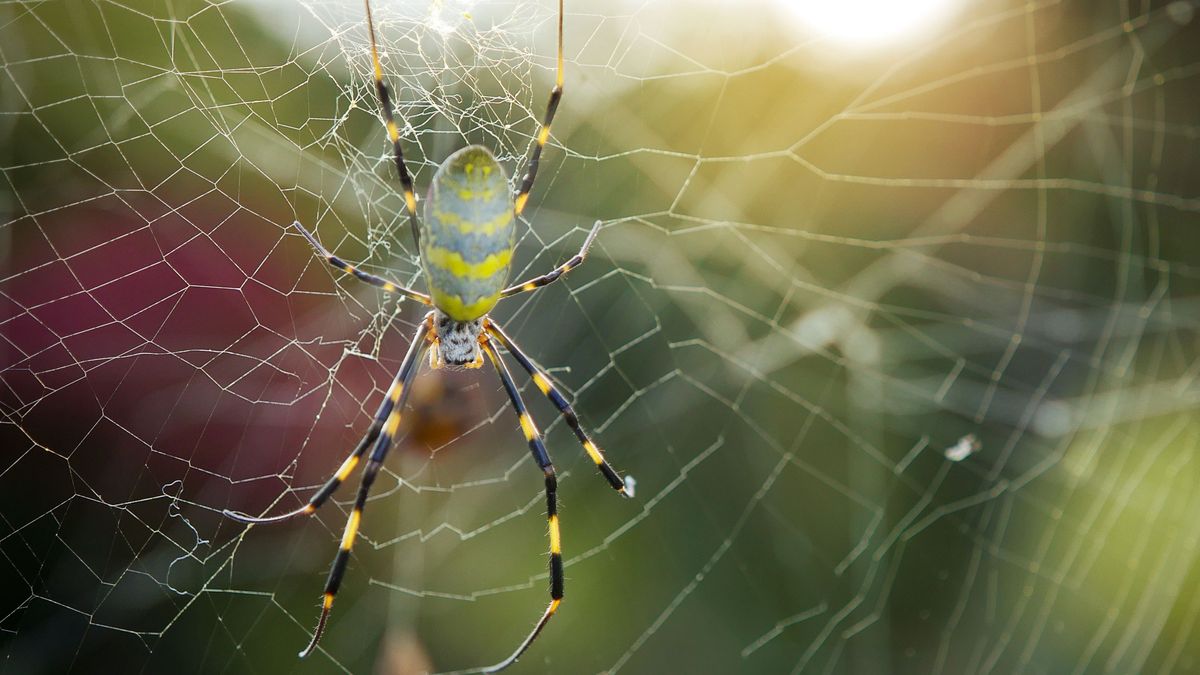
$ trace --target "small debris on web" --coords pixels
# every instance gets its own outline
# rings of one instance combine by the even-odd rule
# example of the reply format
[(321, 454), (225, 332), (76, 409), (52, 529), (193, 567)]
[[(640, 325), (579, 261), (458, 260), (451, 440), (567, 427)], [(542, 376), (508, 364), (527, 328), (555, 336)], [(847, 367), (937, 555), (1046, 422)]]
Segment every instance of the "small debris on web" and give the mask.
[(969, 434), (960, 438), (957, 443), (945, 449), (944, 455), (949, 461), (960, 462), (966, 459), (976, 452), (981, 448), (981, 444), (977, 437), (973, 434)]

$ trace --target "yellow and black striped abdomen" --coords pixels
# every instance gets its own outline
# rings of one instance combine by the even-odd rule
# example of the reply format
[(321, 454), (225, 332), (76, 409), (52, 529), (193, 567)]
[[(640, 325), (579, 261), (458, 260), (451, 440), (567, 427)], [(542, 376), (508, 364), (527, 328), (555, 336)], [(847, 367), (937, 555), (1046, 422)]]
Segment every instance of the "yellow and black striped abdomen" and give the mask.
[(424, 271), (434, 306), (456, 321), (470, 321), (486, 314), (495, 304), (508, 281), (513, 250), (515, 244), (514, 205), (507, 175), (488, 149), (481, 146), (469, 146), (453, 154), (442, 163), (433, 179), (425, 206), (420, 249)]

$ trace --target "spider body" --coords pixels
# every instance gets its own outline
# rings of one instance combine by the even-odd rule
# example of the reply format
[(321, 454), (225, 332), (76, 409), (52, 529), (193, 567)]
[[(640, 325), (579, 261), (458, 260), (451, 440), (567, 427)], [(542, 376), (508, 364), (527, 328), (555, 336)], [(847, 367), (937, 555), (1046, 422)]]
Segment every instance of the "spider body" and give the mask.
[(301, 507), (282, 515), (255, 517), (226, 509), (226, 516), (251, 524), (278, 522), (295, 516), (313, 514), (362, 463), (361, 481), (325, 586), (317, 625), (301, 658), (315, 650), (325, 628), (355, 543), (370, 490), (398, 433), (402, 412), (423, 351), (429, 349), (431, 367), (478, 367), (490, 360), (509, 398), (534, 461), (543, 474), (549, 535), (550, 603), (527, 637), (508, 658), (483, 671), (500, 671), (517, 661), (557, 611), (564, 593), (562, 540), (557, 507), (557, 474), (541, 436), (496, 345), (502, 346), (530, 376), (539, 391), (557, 408), (591, 460), (612, 488), (625, 497), (633, 497), (633, 477), (620, 478), (582, 427), (570, 403), (557, 390), (548, 375), (532, 362), (488, 314), (500, 299), (534, 290), (554, 282), (582, 263), (602, 224), (596, 221), (577, 254), (547, 273), (507, 287), (515, 239), (515, 222), (525, 208), (563, 89), (563, 0), (558, 1), (558, 45), (556, 79), (543, 122), (533, 142), (520, 185), (513, 191), (507, 175), (490, 150), (474, 144), (454, 153), (440, 165), (432, 181), (424, 213), (424, 227), (418, 222), (414, 186), (405, 162), (377, 48), (369, 0), (364, 0), (375, 83), (413, 235), (417, 240), (428, 294), (357, 268), (328, 251), (299, 221), (292, 224), (327, 263), (369, 284), (433, 308), (418, 323), (407, 352), (364, 437), (322, 487)]
[[(457, 151), (441, 164), (433, 179), (425, 206), (419, 247), (424, 274), (435, 309), (456, 322), (472, 322), (486, 315), (495, 305), (508, 281), (516, 234), (512, 192), (506, 172), (486, 147), (474, 145)], [(454, 365), (457, 361), (443, 350), (444, 361)], [(438, 327), (440, 336), (442, 323), (439, 318)]]

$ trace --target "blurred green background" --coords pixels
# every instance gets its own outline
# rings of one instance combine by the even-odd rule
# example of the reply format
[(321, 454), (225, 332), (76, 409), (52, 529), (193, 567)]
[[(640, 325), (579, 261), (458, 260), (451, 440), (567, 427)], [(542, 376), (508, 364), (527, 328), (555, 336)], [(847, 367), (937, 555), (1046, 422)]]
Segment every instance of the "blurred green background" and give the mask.
[[(589, 262), (561, 283), (499, 305), (494, 315), (569, 394), (615, 466), (637, 478), (637, 500), (616, 498), (534, 386), (521, 384), (559, 468), (567, 579), (564, 607), (513, 672), (984, 673), (1192, 672), (1200, 668), (1198, 340), (1200, 321), (1200, 45), (1195, 2), (959, 2), (917, 33), (889, 44), (849, 44), (812, 28), (804, 2), (585, 2), (567, 0), (567, 90), (519, 240), (516, 276), (540, 273), (572, 255), (595, 218), (606, 222)], [(328, 271), (288, 223), (299, 218), (342, 257), (423, 287), (372, 90), (362, 3), (351, 0), (17, 1), (0, 4), (0, 413), (0, 669), (9, 672), (417, 672), (481, 667), (509, 655), (547, 602), (542, 482), (492, 372), (424, 372), (373, 498), (321, 652), (299, 662), (348, 508), (349, 486), (313, 519), (247, 529), (220, 511), (279, 512), (307, 499), (366, 428), (423, 311)], [(411, 167), (422, 194), (441, 159), (469, 142), (489, 145), (512, 174), (529, 146), (553, 79), (555, 6), (548, 0), (376, 0), (374, 12)]]

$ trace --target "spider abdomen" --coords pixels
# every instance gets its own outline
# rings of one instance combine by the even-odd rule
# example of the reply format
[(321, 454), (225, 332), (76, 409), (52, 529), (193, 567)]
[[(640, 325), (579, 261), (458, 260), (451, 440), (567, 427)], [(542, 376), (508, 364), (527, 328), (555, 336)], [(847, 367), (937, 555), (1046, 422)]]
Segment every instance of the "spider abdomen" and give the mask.
[(443, 162), (434, 176), (425, 206), (420, 249), (422, 263), (433, 304), (446, 315), (457, 321), (470, 321), (486, 315), (496, 303), (509, 278), (510, 266), (515, 241), (514, 204), (507, 176), (491, 152), (483, 146), (469, 146), (454, 153)]

